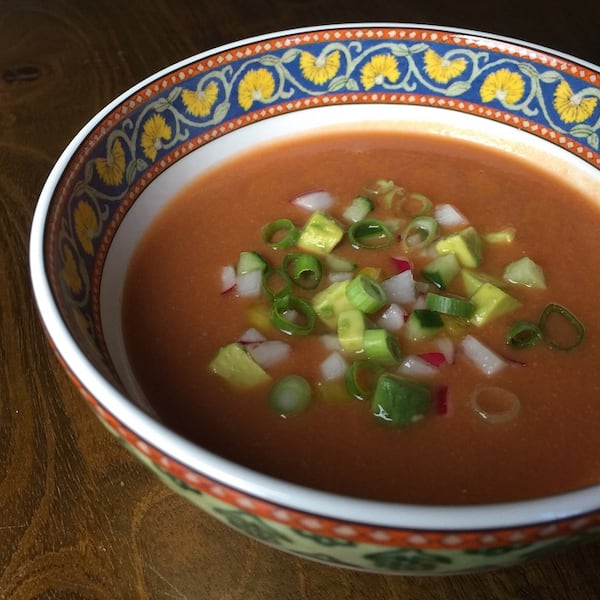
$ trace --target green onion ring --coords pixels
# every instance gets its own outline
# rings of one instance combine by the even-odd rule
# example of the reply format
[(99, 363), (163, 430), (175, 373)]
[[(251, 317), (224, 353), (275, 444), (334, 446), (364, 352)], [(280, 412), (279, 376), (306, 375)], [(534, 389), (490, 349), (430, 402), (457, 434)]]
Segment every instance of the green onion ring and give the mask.
[(441, 313), (465, 318), (469, 318), (473, 313), (475, 308), (473, 302), (465, 299), (451, 296), (446, 296), (432, 293), (428, 293), (426, 297), (426, 307), (431, 310)]
[[(376, 362), (368, 360), (356, 360), (347, 368), (345, 376), (345, 383), (346, 389), (350, 395), (359, 400), (364, 400), (372, 396), (374, 392), (376, 384), (376, 378), (381, 374), (383, 370), (380, 364)], [(360, 378), (361, 373), (367, 372), (372, 371), (375, 380), (372, 386), (368, 387), (361, 385)]]
[(391, 364), (399, 362), (402, 354), (398, 340), (389, 332), (383, 329), (372, 329), (364, 331), (363, 346), (364, 352), (368, 359), (377, 361), (384, 364)]
[[(262, 238), (265, 243), (274, 249), (283, 249), (291, 247), (295, 244), (299, 236), (299, 231), (292, 221), (286, 218), (282, 218), (273, 221), (264, 226), (262, 230)], [(283, 237), (277, 241), (275, 241), (276, 234), (283, 232)]]
[[(438, 230), (438, 223), (433, 217), (421, 215), (416, 217), (408, 224), (403, 233), (402, 237), (404, 245), (407, 249), (413, 249), (424, 248), (430, 245), (436, 237)], [(411, 241), (416, 235), (420, 238), (418, 242)]]
[(272, 387), (269, 393), (268, 400), (270, 407), (282, 417), (285, 418), (296, 415), (304, 411), (309, 406), (312, 394), (310, 385), (306, 379), (296, 374), (291, 374), (283, 377), (276, 382)]
[(356, 249), (380, 249), (388, 247), (392, 244), (394, 237), (392, 233), (384, 223), (376, 219), (363, 219), (352, 224), (348, 230), (348, 237), (352, 246)]
[(263, 290), (270, 299), (272, 300), (278, 297), (288, 295), (292, 289), (291, 280), (288, 274), (284, 270), (276, 268), (272, 268), (267, 270), (267, 271), (263, 277)]
[(542, 333), (539, 326), (534, 323), (526, 321), (516, 321), (510, 328), (506, 337), (506, 344), (514, 348), (521, 349), (532, 347), (538, 343), (542, 338)]
[(382, 286), (376, 281), (370, 277), (364, 274), (359, 274), (349, 282), (346, 291), (346, 296), (353, 307), (366, 314), (375, 312), (384, 306), (387, 300), (387, 296)]
[[(291, 253), (286, 255), (283, 262), (283, 267), (285, 271), (290, 277), (292, 282), (296, 285), (304, 289), (314, 289), (319, 285), (322, 275), (322, 265), (318, 258), (312, 255), (304, 253)], [(292, 270), (290, 274), (290, 265), (292, 265)]]
[[(304, 299), (294, 295), (289, 294), (274, 299), (271, 314), (271, 321), (274, 326), (281, 331), (289, 335), (295, 335), (300, 336), (310, 334), (314, 327), (316, 319), (316, 314), (309, 302)], [(285, 313), (288, 310), (292, 310), (300, 314), (304, 323), (295, 323), (286, 318)]]
[[(426, 215), (430, 213), (433, 207), (433, 205), (430, 199), (421, 193), (413, 193), (403, 197), (401, 202), (400, 209), (403, 215), (410, 217), (416, 217)], [(418, 208), (412, 210), (409, 205), (412, 201), (416, 201), (420, 204)]]
[[(562, 351), (569, 351), (580, 345), (585, 335), (585, 329), (582, 323), (566, 308), (562, 305), (551, 303), (546, 306), (539, 320), (539, 327), (541, 331), (544, 342), (550, 347)], [(562, 345), (551, 338), (546, 329), (546, 322), (552, 313), (556, 313), (565, 319), (571, 324), (576, 335), (574, 342), (568, 345)]]

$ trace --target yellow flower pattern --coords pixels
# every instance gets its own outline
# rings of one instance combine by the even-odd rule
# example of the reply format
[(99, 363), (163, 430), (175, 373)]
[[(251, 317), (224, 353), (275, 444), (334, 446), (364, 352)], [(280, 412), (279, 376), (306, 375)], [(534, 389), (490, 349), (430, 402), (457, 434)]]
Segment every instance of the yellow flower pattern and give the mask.
[(144, 123), (143, 130), (141, 136), (141, 146), (146, 157), (152, 161), (156, 159), (158, 151), (162, 148), (162, 144), (163, 140), (168, 141), (172, 135), (171, 127), (167, 124), (164, 118), (160, 114), (155, 114)]
[(275, 91), (275, 80), (270, 71), (264, 68), (260, 68), (256, 70), (251, 70), (247, 72), (241, 81), (238, 88), (238, 101), (241, 107), (245, 110), (249, 110), (255, 101), (264, 102), (268, 101), (273, 95)]
[(75, 230), (78, 239), (85, 252), (90, 255), (94, 255), (94, 249), (92, 241), (99, 233), (99, 223), (95, 212), (88, 202), (84, 200), (80, 200), (76, 207), (74, 212)]
[(199, 117), (204, 117), (209, 115), (213, 106), (217, 100), (219, 92), (219, 88), (217, 82), (211, 81), (203, 89), (193, 90), (184, 90), (182, 93), (182, 100), (188, 112), (194, 116)]
[(566, 81), (562, 81), (557, 87), (554, 93), (553, 105), (562, 120), (567, 123), (581, 123), (590, 117), (594, 111), (598, 102), (597, 98), (590, 97), (586, 98), (579, 94), (574, 93), (572, 89)]
[(525, 83), (523, 77), (519, 74), (508, 69), (500, 69), (489, 74), (485, 79), (480, 89), (481, 98), (483, 102), (491, 102), (494, 100), (498, 100), (506, 105), (512, 105), (517, 103), (523, 97), (525, 89)]
[(94, 163), (99, 176), (104, 183), (111, 186), (119, 185), (122, 181), (125, 170), (126, 162), (125, 152), (122, 144), (120, 140), (116, 139), (113, 143), (110, 151), (106, 157), (102, 157), (95, 159)]
[(382, 85), (387, 80), (394, 84), (400, 77), (397, 60), (391, 54), (380, 54), (372, 57), (363, 67), (361, 71), (361, 82), (366, 91), (377, 85)]
[(65, 246), (63, 249), (64, 265), (60, 272), (60, 275), (63, 281), (74, 294), (79, 294), (81, 291), (83, 286), (82, 281), (73, 253), (69, 247)]
[(299, 65), (302, 73), (305, 78), (316, 85), (321, 85), (332, 79), (336, 75), (339, 70), (341, 61), (340, 52), (336, 50), (326, 55), (315, 56), (307, 51), (302, 51), (300, 55)]
[(442, 84), (446, 84), (451, 80), (461, 75), (465, 70), (467, 66), (466, 60), (461, 57), (453, 59), (449, 59), (445, 58), (430, 48), (425, 53), (424, 58), (425, 70), (428, 76), (435, 81)]

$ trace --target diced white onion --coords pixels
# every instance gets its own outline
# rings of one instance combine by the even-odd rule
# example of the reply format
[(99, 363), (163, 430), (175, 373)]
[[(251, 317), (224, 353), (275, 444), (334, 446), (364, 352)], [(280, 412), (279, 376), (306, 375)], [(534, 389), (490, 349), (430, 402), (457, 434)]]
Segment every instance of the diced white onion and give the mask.
[(287, 359), (291, 353), (291, 346), (285, 342), (274, 340), (266, 341), (249, 346), (248, 351), (252, 357), (262, 368), (266, 369)]
[(445, 336), (441, 336), (436, 339), (436, 344), (438, 349), (444, 356), (448, 364), (453, 364), (455, 360), (455, 346), (453, 341), (449, 338)]
[(231, 265), (227, 265), (222, 268), (221, 273), (221, 292), (224, 293), (234, 288), (237, 280), (235, 267)]
[(327, 210), (334, 204), (334, 198), (326, 190), (316, 190), (314, 191), (306, 192), (294, 198), (291, 202), (295, 205), (309, 211), (322, 211)]
[(411, 304), (415, 302), (416, 298), (414, 277), (413, 279), (412, 271), (408, 270), (395, 275), (383, 281), (381, 284), (387, 296), (388, 301), (399, 304)]
[(320, 336), (320, 340), (324, 348), (330, 351), (336, 351), (341, 349), (341, 345), (338, 336), (333, 334), (324, 334)]
[(333, 352), (321, 363), (320, 368), (321, 374), (326, 381), (338, 380), (344, 377), (346, 370), (346, 364), (342, 356), (337, 352)]
[(383, 313), (377, 321), (377, 323), (380, 327), (389, 331), (399, 331), (403, 326), (407, 316), (407, 312), (402, 307), (395, 303), (392, 303)]
[(467, 335), (461, 342), (460, 345), (468, 359), (483, 373), (490, 376), (498, 372), (507, 365), (506, 361), (499, 356), (489, 348), (471, 335)]
[(259, 270), (252, 271), (242, 274), (237, 277), (237, 292), (240, 297), (257, 297), (261, 294), (263, 273)]
[(419, 356), (409, 355), (402, 360), (399, 370), (401, 374), (412, 376), (422, 376), (429, 377), (434, 376), (438, 373), (438, 369)]
[(439, 224), (446, 227), (455, 227), (468, 224), (468, 222), (465, 216), (451, 204), (440, 204), (435, 207), (434, 212), (434, 217)]
[(267, 341), (267, 338), (260, 332), (254, 328), (249, 328), (238, 338), (238, 342), (245, 344), (254, 344)]
[(350, 272), (330, 272), (328, 275), (328, 280), (332, 283), (349, 280), (353, 278), (353, 274)]

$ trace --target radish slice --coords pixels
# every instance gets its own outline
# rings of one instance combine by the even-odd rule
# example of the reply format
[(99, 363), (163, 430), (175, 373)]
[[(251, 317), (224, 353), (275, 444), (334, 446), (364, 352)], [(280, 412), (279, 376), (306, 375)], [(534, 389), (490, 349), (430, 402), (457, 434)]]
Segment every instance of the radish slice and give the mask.
[(448, 386), (444, 385), (438, 388), (436, 392), (435, 402), (436, 406), (436, 410), (437, 414), (442, 416), (447, 415), (449, 411), (448, 392)]
[(242, 274), (237, 277), (237, 291), (239, 296), (244, 297), (257, 297), (261, 294), (263, 274), (262, 271), (256, 270), (258, 271), (252, 271)]
[(436, 343), (438, 350), (444, 355), (446, 362), (450, 364), (454, 364), (455, 358), (455, 346), (453, 341), (449, 337), (441, 336), (436, 339)]
[(426, 377), (430, 377), (434, 376), (438, 373), (438, 369), (420, 357), (415, 355), (408, 355), (403, 360), (399, 370), (401, 374), (418, 377), (421, 376)]
[(221, 293), (223, 294), (228, 292), (235, 288), (237, 280), (235, 268), (231, 265), (227, 265), (222, 268), (221, 273)]
[(444, 354), (440, 352), (429, 352), (425, 353), (418, 354), (418, 356), (433, 367), (438, 368), (446, 363), (446, 358)]
[(254, 328), (249, 328), (238, 338), (238, 342), (242, 344), (255, 344), (264, 342), (268, 339), (260, 332)]
[(275, 340), (271, 341), (266, 341), (252, 345), (248, 349), (248, 351), (252, 357), (261, 367), (266, 369), (287, 359), (291, 353), (291, 346), (285, 342)]
[(461, 342), (460, 345), (468, 359), (483, 373), (490, 376), (498, 372), (508, 364), (504, 360), (489, 348), (471, 335), (467, 335)]
[(342, 356), (337, 352), (332, 352), (320, 365), (321, 374), (326, 381), (338, 380), (344, 377), (346, 370), (346, 364)]
[(439, 224), (446, 227), (456, 227), (469, 224), (467, 218), (451, 204), (440, 204), (434, 208), (434, 217)]
[(309, 211), (322, 211), (327, 210), (334, 204), (334, 198), (326, 190), (316, 190), (301, 194), (292, 199), (291, 203), (299, 207)]
[(381, 284), (387, 296), (388, 301), (399, 304), (410, 304), (414, 303), (416, 299), (415, 284), (413, 277), (412, 271), (408, 270), (395, 275), (383, 281)]
[(412, 270), (412, 266), (409, 260), (403, 257), (391, 257), (391, 260), (397, 272), (398, 273), (402, 273), (408, 270)]
[(392, 303), (384, 312), (377, 321), (377, 323), (380, 327), (389, 331), (397, 331), (402, 328), (408, 317), (408, 313), (400, 306), (398, 304)]

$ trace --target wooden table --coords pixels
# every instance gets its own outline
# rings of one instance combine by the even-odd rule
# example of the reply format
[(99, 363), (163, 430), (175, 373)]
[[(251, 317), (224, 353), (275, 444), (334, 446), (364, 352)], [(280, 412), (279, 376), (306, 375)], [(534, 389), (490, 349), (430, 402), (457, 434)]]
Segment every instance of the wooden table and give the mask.
[(295, 26), (370, 20), (432, 23), (477, 29), (530, 40), (600, 63), (600, 5), (597, 0), (581, 0), (571, 3), (521, 2), (517, 13), (510, 13), (510, 1), (494, 5), (442, 0), (395, 2), (391, 0), (195, 0), (94, 0), (0, 0), (0, 347), (0, 599), (193, 599), (378, 598), (526, 599), (591, 599), (600, 597), (600, 543), (577, 548), (525, 567), (487, 574), (439, 578), (384, 577), (335, 569), (295, 558), (249, 540), (201, 513), (160, 483), (113, 440), (80, 399), (51, 352), (35, 315), (28, 278), (27, 250), (29, 229), (37, 194), (58, 155), (81, 126), (112, 98), (152, 72), (194, 53), (242, 37)]

